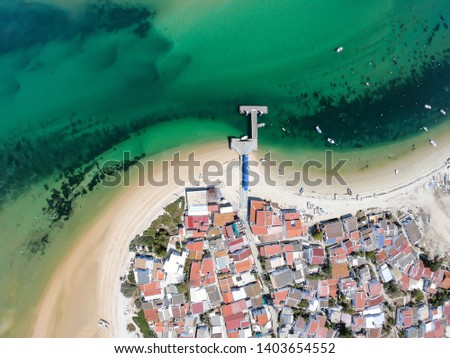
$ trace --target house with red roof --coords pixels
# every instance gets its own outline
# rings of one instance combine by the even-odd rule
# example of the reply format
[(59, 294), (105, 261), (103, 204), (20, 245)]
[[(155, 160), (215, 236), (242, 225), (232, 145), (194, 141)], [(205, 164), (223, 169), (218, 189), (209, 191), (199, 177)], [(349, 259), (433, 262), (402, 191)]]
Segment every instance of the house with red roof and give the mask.
[(191, 241), (186, 244), (186, 249), (188, 250), (189, 254), (189, 259), (194, 260), (201, 260), (203, 256), (204, 244), (204, 240), (199, 240), (195, 241)]
[(234, 264), (235, 272), (238, 273), (242, 273), (248, 271), (249, 271), (252, 269), (254, 262), (253, 257), (251, 256), (248, 257), (240, 261), (235, 261)]
[(302, 227), (302, 223), (300, 219), (300, 213), (299, 213), (295, 211), (284, 211), (282, 215), (283, 215), (283, 220), (284, 236), (286, 239), (290, 239), (298, 237), (301, 237), (303, 234)]
[(162, 299), (164, 296), (164, 294), (160, 281), (153, 281), (149, 283), (142, 285), (139, 286), (141, 293), (141, 295), (144, 301), (149, 301), (158, 299)]
[[(224, 316), (225, 325), (228, 332), (228, 337), (231, 338), (239, 338), (239, 335), (237, 331), (241, 329), (244, 329), (250, 326), (250, 322), (248, 318), (248, 314), (241, 312), (240, 312), (226, 316)], [(233, 335), (233, 333), (237, 333), (237, 335)]]
[(244, 299), (225, 305), (221, 306), (222, 311), (222, 315), (226, 318), (228, 316), (242, 312), (247, 311), (247, 305), (246, 301)]
[[(260, 308), (255, 308), (251, 310), (252, 317), (252, 321), (257, 325), (258, 325), (261, 330), (266, 331), (271, 327), (270, 321), (270, 315), (268, 311), (267, 311), (265, 307), (258, 307)], [(270, 326), (270, 327), (264, 327), (266, 326)]]
[(305, 253), (306, 258), (307, 262), (311, 265), (323, 265), (325, 261), (326, 255), (325, 257), (325, 252), (323, 248), (319, 246), (312, 246), (306, 250)]
[(267, 245), (259, 246), (259, 248), (260, 256), (264, 257), (268, 257), (278, 255), (282, 253), (282, 249), (280, 244), (273, 244), (271, 245)]
[(232, 253), (239, 250), (243, 248), (246, 243), (245, 244), (244, 238), (240, 237), (242, 238), (236, 238), (238, 239), (228, 241), (228, 248), (231, 253)]
[(356, 291), (355, 291), (352, 302), (352, 306), (354, 310), (358, 312), (363, 310), (365, 306), (365, 294), (363, 290), (359, 289)]
[(252, 252), (250, 248), (248, 247), (233, 252), (230, 256), (234, 261), (240, 261), (252, 256)]
[(396, 320), (396, 324), (400, 329), (404, 329), (412, 326), (413, 324), (413, 311), (412, 307), (404, 306), (406, 307), (401, 307), (397, 309)]
[(192, 262), (191, 266), (190, 275), (190, 287), (196, 287), (205, 286), (216, 282), (213, 259), (211, 258), (206, 258), (202, 261)]
[(280, 289), (273, 291), (272, 293), (272, 297), (274, 306), (277, 307), (284, 307), (286, 303), (286, 302), (290, 289), (289, 287), (285, 287)]

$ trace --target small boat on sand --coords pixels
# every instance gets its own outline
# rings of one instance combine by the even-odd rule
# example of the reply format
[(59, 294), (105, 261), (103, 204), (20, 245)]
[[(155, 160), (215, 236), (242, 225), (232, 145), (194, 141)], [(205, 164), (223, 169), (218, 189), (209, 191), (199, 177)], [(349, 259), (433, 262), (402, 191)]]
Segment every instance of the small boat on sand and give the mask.
[(302, 188), (304, 187), (300, 188), (299, 193), (300, 196), (304, 191), (304, 188)]
[(434, 140), (430, 139), (429, 142), (433, 147), (437, 147), (437, 144)]
[(335, 144), (335, 141), (333, 139), (329, 138), (327, 138), (327, 141), (331, 144)]
[(101, 319), (99, 319), (98, 324), (100, 328), (106, 328), (104, 329), (108, 328), (109, 324), (110, 323), (105, 320)]
[(399, 171), (398, 169), (395, 169), (395, 173), (394, 171), (395, 175), (398, 175)]
[(350, 188), (347, 188), (347, 194), (350, 196), (352, 196), (352, 192)]

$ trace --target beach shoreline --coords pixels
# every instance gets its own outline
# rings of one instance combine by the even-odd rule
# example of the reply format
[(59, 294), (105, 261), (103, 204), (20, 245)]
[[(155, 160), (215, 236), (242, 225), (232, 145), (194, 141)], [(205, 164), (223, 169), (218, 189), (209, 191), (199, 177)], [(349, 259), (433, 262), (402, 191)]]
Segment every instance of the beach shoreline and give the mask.
[[(33, 331), (32, 337), (123, 337), (126, 332), (126, 301), (120, 295), (120, 277), (126, 274), (130, 258), (129, 243), (136, 235), (141, 234), (162, 211), (162, 208), (183, 192), (184, 188), (175, 184), (173, 177), (169, 177), (169, 184), (163, 187), (139, 186), (139, 178), (135, 175), (130, 188), (120, 188), (120, 192), (91, 225), (80, 233), (73, 246), (52, 277), (37, 307), (38, 314)], [(326, 208), (325, 214), (316, 220), (323, 219), (370, 207), (376, 207), (393, 205), (411, 192), (416, 191), (430, 178), (438, 162), (440, 168), (444, 168), (444, 157), (449, 152), (450, 144), (445, 144), (428, 154), (426, 150), (421, 160), (411, 156), (402, 159), (402, 165), (411, 167), (412, 174), (416, 165), (423, 167), (416, 178), (413, 174), (409, 179), (399, 178), (392, 173), (392, 168), (379, 167), (375, 170), (392, 174), (378, 177), (376, 186), (366, 177), (373, 175), (369, 170), (346, 177), (360, 193), (391, 191), (383, 196), (383, 203), (369, 195), (361, 201), (346, 196), (342, 186), (320, 187), (303, 196), (295, 195), (299, 189), (295, 187), (271, 186), (263, 181), (251, 190), (250, 195), (262, 197), (286, 206), (306, 207), (307, 201), (314, 200), (317, 205)], [(214, 160), (224, 164), (237, 159), (237, 154), (229, 149), (225, 141), (199, 145), (195, 150), (185, 146), (181, 151), (182, 158), (193, 151), (196, 159), (202, 163)], [(225, 197), (236, 204), (238, 196), (237, 186), (239, 181), (238, 167), (234, 167), (232, 175), (234, 186), (220, 186)], [(106, 330), (99, 329), (97, 322), (101, 318), (110, 322), (110, 328)], [(261, 152), (252, 154), (252, 159), (258, 162)], [(331, 194), (337, 190), (341, 193), (337, 201)], [(164, 152), (159, 158), (167, 158), (168, 152)], [(161, 173), (161, 166), (157, 167), (155, 173)], [(188, 175), (186, 170), (181, 172), (182, 177)], [(392, 183), (393, 179), (397, 179), (397, 183)]]

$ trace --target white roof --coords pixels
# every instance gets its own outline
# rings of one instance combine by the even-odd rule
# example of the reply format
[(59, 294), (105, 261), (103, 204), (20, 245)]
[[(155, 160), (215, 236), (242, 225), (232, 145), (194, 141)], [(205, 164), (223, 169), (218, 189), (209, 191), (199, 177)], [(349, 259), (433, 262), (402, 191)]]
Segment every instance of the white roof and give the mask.
[(194, 288), (190, 288), (190, 301), (193, 303), (205, 301), (208, 299), (206, 289), (203, 287), (198, 287)]
[(383, 310), (380, 306), (376, 306), (374, 307), (365, 309), (362, 313), (364, 315), (374, 315), (379, 314), (383, 312)]
[(194, 205), (190, 205), (187, 212), (189, 216), (201, 216), (208, 215), (208, 206), (205, 204), (198, 204)]
[(183, 251), (181, 254), (176, 251), (172, 251), (169, 257), (164, 263), (163, 268), (165, 272), (169, 274), (173, 274), (181, 272), (183, 272), (185, 263), (187, 256), (187, 252)]
[(393, 280), (393, 277), (391, 272), (387, 265), (388, 264), (383, 264), (379, 269), (382, 281), (385, 282), (385, 283), (390, 281)]
[(384, 322), (384, 311), (383, 313), (372, 315), (368, 315), (364, 316), (365, 326), (365, 327), (370, 328), (377, 328), (382, 326)]
[(232, 213), (233, 211), (233, 207), (231, 206), (221, 206), (219, 209), (220, 213)]
[(314, 312), (318, 310), (319, 306), (319, 301), (315, 298), (313, 299), (309, 302), (308, 310)]
[(235, 286), (244, 286), (247, 284), (255, 281), (255, 279), (254, 275), (249, 272), (251, 271), (247, 271), (245, 272), (240, 274), (236, 274), (232, 275), (232, 280)]
[(232, 294), (234, 301), (239, 301), (237, 300), (243, 299), (247, 297), (244, 287), (240, 287), (240, 288), (236, 290), (232, 290)]

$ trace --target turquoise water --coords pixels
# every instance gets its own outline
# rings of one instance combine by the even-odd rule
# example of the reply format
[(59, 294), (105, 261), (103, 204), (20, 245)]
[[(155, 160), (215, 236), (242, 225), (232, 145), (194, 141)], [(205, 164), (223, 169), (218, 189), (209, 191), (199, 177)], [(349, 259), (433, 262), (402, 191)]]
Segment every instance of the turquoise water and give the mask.
[[(295, 150), (308, 154), (330, 148), (323, 137), (332, 137), (339, 146), (332, 147), (339, 152), (367, 149), (382, 153), (395, 143), (420, 135), (419, 128), (445, 125), (450, 117), (441, 115), (440, 108), (450, 113), (450, 0), (405, 0), (365, 2), (355, 0), (239, 1), (170, 0), (160, 1), (48, 1), (9, 1), (0, 3), (0, 188), (2, 234), (0, 238), (0, 289), (9, 293), (0, 299), (3, 317), (26, 316), (30, 303), (19, 284), (33, 267), (36, 293), (44, 283), (64, 246), (54, 249), (53, 264), (25, 261), (19, 254), (28, 241), (40, 239), (55, 228), (41, 213), (51, 188), (60, 186), (65, 176), (94, 165), (94, 160), (121, 156), (122, 149), (131, 149), (134, 155), (151, 155), (185, 144), (217, 140), (246, 131), (246, 121), (237, 112), (238, 104), (263, 104), (269, 106), (269, 114), (263, 117), (266, 125), (260, 132), (261, 145), (285, 153)], [(10, 318), (1, 318), (0, 335), (8, 328)], [(322, 127), (325, 136), (317, 135), (315, 125)], [(338, 53), (334, 49), (343, 46), (343, 51)]]
[[(267, 145), (280, 146), (296, 143), (303, 148), (324, 148), (327, 144), (314, 128), (318, 125), (344, 149), (376, 146), (417, 135), (419, 127), (436, 125), (447, 119), (438, 110), (448, 108), (450, 100), (449, 83), (449, 1), (384, 1), (372, 2), (323, 0), (318, 2), (294, 1), (228, 1), (206, 6), (200, 1), (173, 1), (140, 1), (128, 6), (119, 1), (108, 6), (102, 0), (89, 6), (80, 1), (24, 4), (20, 2), (0, 6), (1, 39), (0, 52), (0, 75), (1, 153), (0, 160), (2, 196), (54, 171), (67, 171), (88, 162), (135, 132), (159, 122), (179, 118), (216, 118), (244, 130), (244, 122), (236, 112), (237, 105), (244, 103), (266, 104), (271, 109), (260, 137)], [(429, 111), (424, 109), (425, 102), (434, 108)], [(341, 46), (345, 49), (339, 53), (334, 50)]]

